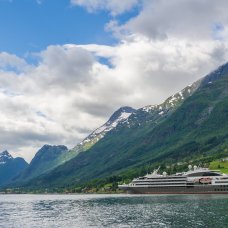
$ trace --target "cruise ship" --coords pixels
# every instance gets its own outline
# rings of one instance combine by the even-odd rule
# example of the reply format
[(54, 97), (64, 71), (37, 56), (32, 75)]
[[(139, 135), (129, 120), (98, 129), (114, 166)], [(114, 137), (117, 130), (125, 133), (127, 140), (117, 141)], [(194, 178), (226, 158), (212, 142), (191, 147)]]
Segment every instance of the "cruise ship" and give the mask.
[(152, 173), (135, 179), (129, 184), (124, 184), (117, 186), (128, 193), (139, 194), (208, 194), (228, 194), (228, 175), (224, 174), (217, 170), (210, 170), (207, 168), (203, 168), (189, 165), (189, 169), (187, 172), (177, 173), (173, 175), (169, 175), (165, 172), (162, 174), (158, 174), (159, 168)]

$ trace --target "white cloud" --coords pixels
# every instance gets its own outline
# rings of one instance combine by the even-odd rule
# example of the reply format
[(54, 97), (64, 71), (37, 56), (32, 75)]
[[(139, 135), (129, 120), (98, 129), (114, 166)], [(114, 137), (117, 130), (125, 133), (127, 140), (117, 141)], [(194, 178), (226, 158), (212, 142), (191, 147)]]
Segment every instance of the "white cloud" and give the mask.
[(125, 12), (130, 10), (134, 7), (138, 5), (141, 1), (142, 0), (126, 0), (122, 1), (118, 0), (71, 0), (71, 3), (74, 5), (82, 6), (86, 8), (89, 12), (93, 12), (99, 10), (105, 10), (110, 12), (113, 16), (124, 13)]
[(41, 76), (39, 71), (43, 72), (44, 71), (49, 73), (43, 77), (45, 77), (45, 83), (47, 83), (47, 79), (49, 84), (59, 86), (57, 85), (66, 86), (63, 88), (67, 88), (70, 86), (74, 86), (86, 82), (91, 79), (89, 72), (92, 70), (93, 61), (94, 61), (92, 54), (79, 47), (75, 47), (70, 49), (67, 49), (62, 46), (50, 46), (40, 54), (42, 61), (38, 69), (37, 75)]
[[(144, 6), (139, 15), (127, 22), (122, 29), (128, 30), (133, 34), (139, 34), (144, 35), (153, 39), (164, 39), (176, 37), (179, 39), (197, 40), (202, 39), (213, 39), (218, 32), (222, 34), (221, 28), (227, 29), (228, 17), (227, 12), (228, 2), (224, 0), (213, 1), (213, 0), (174, 0), (169, 1), (163, 0), (153, 0), (151, 1), (144, 1)], [(227, 36), (222, 38), (228, 38)]]
[[(36, 149), (46, 143), (57, 144), (65, 144), (69, 147), (73, 146), (94, 129), (103, 123), (114, 110), (123, 105), (128, 105), (138, 108), (145, 105), (159, 103), (171, 94), (181, 89), (189, 83), (197, 79), (220, 64), (215, 53), (220, 51), (227, 53), (227, 46), (222, 46), (215, 42), (195, 42), (190, 43), (177, 40), (170, 40), (153, 42), (144, 38), (133, 41), (126, 41), (114, 47), (94, 45), (86, 45), (78, 47), (76, 45), (50, 46), (40, 54), (41, 60), (37, 66), (32, 67), (20, 74), (11, 72), (0, 72), (0, 103), (1, 107), (0, 120), (0, 134), (4, 136), (0, 140), (0, 146), (24, 155), (27, 159), (31, 159)], [(112, 68), (97, 62), (96, 58), (102, 57), (109, 58)], [(33, 151), (28, 152), (33, 147)], [(93, 58), (91, 53), (95, 54)], [(223, 58), (227, 57), (227, 54)]]
[[(90, 132), (105, 122), (114, 111), (121, 106), (128, 105), (137, 108), (150, 104), (156, 104), (161, 102), (170, 95), (178, 91), (188, 84), (196, 80), (228, 60), (227, 28), (226, 1), (196, 1), (178, 0), (167, 1), (161, 0), (159, 1), (145, 1), (142, 9), (138, 16), (123, 24), (117, 21), (111, 21), (107, 27), (114, 32), (120, 39), (119, 45), (111, 46), (93, 44), (83, 45), (77, 45), (71, 44), (50, 46), (36, 55), (41, 59), (37, 65), (29, 65), (25, 60), (6, 53), (0, 53), (0, 104), (1, 108), (0, 117), (0, 150), (8, 149), (16, 155), (24, 155), (29, 161), (38, 148), (46, 143), (55, 144), (63, 144), (72, 147)], [(113, 15), (124, 12), (134, 6), (137, 1), (98, 1), (71, 1), (75, 4), (84, 6), (92, 10), (102, 9), (110, 11)], [(104, 58), (108, 64), (102, 64)]]
[(0, 55), (0, 69), (4, 69), (9, 71), (12, 70), (12, 71), (16, 70), (20, 71), (23, 70), (28, 67), (28, 65), (25, 60), (20, 58), (15, 55), (4, 52), (1, 52)]

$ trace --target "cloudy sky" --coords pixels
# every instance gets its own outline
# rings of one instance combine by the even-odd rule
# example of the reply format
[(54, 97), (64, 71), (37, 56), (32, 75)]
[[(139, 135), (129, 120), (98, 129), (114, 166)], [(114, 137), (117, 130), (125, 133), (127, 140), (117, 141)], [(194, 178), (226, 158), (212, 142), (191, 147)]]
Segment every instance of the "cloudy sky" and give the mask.
[(29, 162), (36, 151), (44, 144), (64, 144), (70, 148), (74, 146), (90, 132), (105, 122), (113, 112), (121, 106), (130, 106), (137, 108), (147, 105), (160, 103), (166, 98), (203, 76), (228, 60), (228, 0), (74, 0), (63, 0), (59, 1), (47, 0), (0, 0), (0, 151), (7, 149), (15, 156), (22, 156)]

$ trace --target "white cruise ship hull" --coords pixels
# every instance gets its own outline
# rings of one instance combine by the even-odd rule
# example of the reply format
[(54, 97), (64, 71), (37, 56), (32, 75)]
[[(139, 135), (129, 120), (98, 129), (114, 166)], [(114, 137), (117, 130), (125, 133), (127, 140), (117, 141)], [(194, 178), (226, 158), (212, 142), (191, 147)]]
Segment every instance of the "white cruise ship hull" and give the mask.
[(177, 173), (173, 175), (167, 175), (165, 171), (163, 174), (158, 174), (159, 169), (155, 170), (152, 174), (148, 174), (142, 177), (134, 178), (131, 183), (119, 185), (119, 188), (129, 193), (136, 194), (228, 194), (228, 175), (219, 172), (215, 170), (210, 170), (206, 168), (199, 168), (195, 166), (193, 171), (191, 165), (188, 172)]
[(228, 194), (228, 185), (204, 185), (186, 186), (176, 186), (166, 187), (168, 186), (161, 187), (141, 186), (136, 186), (120, 185), (119, 188), (131, 194)]

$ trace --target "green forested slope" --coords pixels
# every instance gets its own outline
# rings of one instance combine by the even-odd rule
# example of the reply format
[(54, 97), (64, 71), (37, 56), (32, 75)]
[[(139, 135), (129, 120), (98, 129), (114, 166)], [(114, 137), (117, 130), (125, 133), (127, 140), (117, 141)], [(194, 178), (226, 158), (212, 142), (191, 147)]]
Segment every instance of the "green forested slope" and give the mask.
[(31, 162), (25, 170), (24, 170), (11, 181), (18, 182), (18, 183), (27, 181), (40, 175), (53, 169), (58, 166), (59, 162), (58, 160), (60, 156), (62, 156), (68, 152), (68, 150), (66, 146), (60, 145), (58, 146), (44, 145), (36, 154), (34, 158), (33, 158)]
[(73, 159), (58, 167), (49, 173), (41, 176), (28, 183), (28, 185), (39, 186), (59, 186), (81, 184), (94, 178), (102, 178), (120, 173), (134, 167), (138, 167), (157, 162), (174, 162), (212, 156), (216, 158), (227, 156), (228, 140), (228, 65), (224, 65), (208, 76), (202, 81), (200, 86), (193, 95), (189, 97), (181, 104), (170, 111), (166, 116), (160, 118), (154, 117), (155, 113), (150, 114), (156, 121), (143, 121), (139, 124), (125, 125), (121, 125), (111, 131), (101, 140), (86, 152), (79, 155)]

